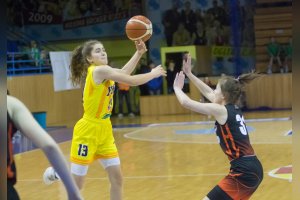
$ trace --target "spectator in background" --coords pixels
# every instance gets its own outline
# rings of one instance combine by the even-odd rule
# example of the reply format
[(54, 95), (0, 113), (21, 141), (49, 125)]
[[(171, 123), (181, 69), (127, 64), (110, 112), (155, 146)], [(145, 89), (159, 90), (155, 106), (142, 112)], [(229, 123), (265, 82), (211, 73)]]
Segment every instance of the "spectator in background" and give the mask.
[(40, 55), (40, 51), (37, 45), (36, 41), (32, 40), (30, 43), (30, 59), (34, 61), (34, 65), (37, 66), (39, 66)]
[(193, 31), (192, 38), (192, 40), (194, 45), (206, 45), (207, 41), (206, 37), (206, 33), (204, 25), (202, 21), (197, 21), (196, 25), (196, 29), (194, 33)]
[[(211, 79), (210, 81), (209, 77), (206, 76), (203, 81), (203, 82), (211, 88), (214, 89), (216, 88), (216, 86), (212, 84)], [(202, 96), (202, 99), (201, 97), (200, 102), (205, 103), (211, 102), (204, 96)]]
[(204, 23), (204, 24), (207, 31), (207, 27), (213, 27), (214, 23), (214, 19), (215, 21), (214, 17), (212, 13), (209, 13), (204, 11), (204, 13), (205, 13), (203, 17)]
[(130, 87), (128, 84), (122, 83), (118, 83), (118, 89), (119, 105), (119, 112), (118, 117), (121, 118), (124, 116), (123, 109), (123, 101), (125, 97), (125, 99), (128, 111), (128, 115), (129, 117), (133, 117), (136, 115), (132, 112), (130, 99), (130, 95), (129, 91)]
[(52, 65), (50, 63), (49, 52), (47, 50), (43, 49), (42, 49), (40, 53), (40, 62), (41, 66), (48, 66)]
[(169, 62), (167, 64), (167, 78), (166, 76), (167, 82), (168, 94), (170, 94), (174, 93), (173, 87), (173, 83), (175, 79), (176, 74), (175, 69), (175, 64), (174, 60), (169, 60)]
[(228, 44), (228, 39), (225, 37), (224, 32), (223, 26), (221, 24), (218, 20), (215, 20), (214, 23), (213, 32), (214, 30), (214, 44), (218, 46), (222, 46)]
[(275, 59), (282, 70), (282, 64), (280, 58), (280, 52), (281, 48), (279, 44), (276, 41), (274, 37), (271, 37), (270, 39), (270, 43), (267, 44), (267, 50), (268, 54), (270, 57), (270, 59), (267, 73), (270, 74), (272, 74), (272, 69), (274, 61)]
[(91, 16), (92, 15), (91, 8), (92, 7), (90, 1), (84, 0), (86, 1), (81, 1), (77, 3), (79, 4), (78, 8), (81, 14), (81, 17)]
[(221, 7), (218, 5), (218, 1), (216, 0), (214, 0), (213, 3), (213, 7), (207, 10), (207, 13), (212, 15), (214, 19), (218, 20), (223, 25), (228, 24), (228, 18), (229, 18), (226, 14), (225, 10)]
[(205, 77), (203, 82), (207, 85), (213, 89), (215, 89), (215, 85), (213, 85), (210, 79), (208, 78), (210, 77), (205, 76), (207, 77)]
[(210, 45), (215, 45), (220, 46), (224, 45), (228, 43), (228, 39), (226, 38), (224, 34), (224, 30), (221, 24), (218, 20), (214, 20), (212, 24), (208, 27), (206, 32), (207, 40), (207, 44)]
[[(157, 77), (159, 78), (155, 78), (147, 82), (147, 84), (148, 90), (150, 95), (160, 95), (162, 92), (162, 81), (163, 81), (162, 77)], [(155, 64), (153, 61), (150, 61), (148, 65), (150, 70), (150, 71), (157, 66)]]
[(183, 46), (190, 45), (192, 44), (191, 37), (189, 32), (185, 27), (183, 23), (179, 23), (178, 29), (177, 30), (173, 35), (173, 46)]
[(66, 4), (63, 11), (63, 20), (70, 20), (81, 17), (81, 12), (77, 3), (77, 0), (69, 0)]
[(142, 4), (140, 0), (132, 0), (128, 2), (129, 6), (129, 10), (128, 12), (130, 16), (140, 15), (141, 11), (142, 12), (141, 8), (142, 10)]
[[(137, 66), (137, 70), (136, 70), (135, 74), (142, 74), (150, 72), (150, 70), (146, 63), (146, 59), (145, 58), (141, 58), (140, 61)], [(139, 85), (140, 95), (143, 96), (149, 95), (148, 87), (146, 83), (145, 84)]]
[(191, 36), (194, 31), (195, 31), (196, 27), (196, 16), (195, 12), (191, 9), (191, 5), (190, 1), (186, 1), (184, 4), (184, 8), (185, 7), (181, 12), (181, 20), (184, 24), (186, 31), (187, 29)]
[[(145, 96), (149, 95), (148, 87), (146, 83), (142, 85), (140, 85), (137, 87), (132, 88), (133, 96), (133, 109), (135, 112), (135, 114), (140, 114), (140, 96)], [(137, 65), (136, 69), (135, 74), (142, 74), (150, 72), (150, 70), (147, 65), (146, 60), (145, 58), (141, 58), (139, 63)]]
[(199, 8), (198, 7), (195, 11), (195, 14), (196, 22), (200, 22), (198, 21), (203, 22), (204, 22), (204, 16), (205, 18), (204, 14), (205, 16), (204, 12), (201, 12), (203, 11)]
[(289, 38), (289, 43), (285, 46), (284, 46), (283, 50), (284, 48), (284, 67), (285, 73), (287, 73), (291, 70), (289, 70), (289, 66), (287, 65), (291, 64), (292, 56), (292, 38)]
[(180, 14), (178, 10), (178, 4), (177, 0), (173, 0), (172, 3), (172, 8), (168, 10), (165, 11), (162, 18), (162, 23), (164, 27), (164, 32), (167, 44), (167, 46), (172, 46), (173, 42), (173, 34), (177, 31), (179, 22), (180, 20)]
[(22, 1), (24, 2), (23, 6), (24, 4), (24, 9), (29, 11), (36, 12), (38, 11), (38, 9), (40, 2), (39, 2), (35, 0), (28, 0), (26, 1)]

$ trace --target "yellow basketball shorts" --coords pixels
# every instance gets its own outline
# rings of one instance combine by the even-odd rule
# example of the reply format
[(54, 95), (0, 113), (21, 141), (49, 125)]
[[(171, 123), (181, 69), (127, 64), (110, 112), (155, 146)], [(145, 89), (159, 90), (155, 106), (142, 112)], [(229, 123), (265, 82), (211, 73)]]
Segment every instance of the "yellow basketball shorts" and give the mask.
[(70, 159), (72, 163), (83, 165), (87, 165), (97, 159), (107, 159), (114, 158), (118, 157), (118, 153), (113, 135), (112, 129), (112, 125), (110, 119), (100, 120), (102, 121), (96, 122), (92, 121), (88, 119), (82, 118), (76, 124), (74, 128), (71, 148), (71, 152)]

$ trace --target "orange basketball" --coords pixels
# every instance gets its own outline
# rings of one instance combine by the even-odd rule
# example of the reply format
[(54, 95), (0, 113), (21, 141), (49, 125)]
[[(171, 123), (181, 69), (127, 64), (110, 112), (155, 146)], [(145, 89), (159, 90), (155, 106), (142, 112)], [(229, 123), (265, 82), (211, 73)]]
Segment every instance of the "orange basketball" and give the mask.
[(140, 15), (136, 15), (138, 16), (133, 16), (133, 17), (129, 19), (126, 25), (126, 34), (129, 39), (135, 41), (141, 39), (145, 42), (146, 41), (151, 37), (152, 33), (152, 23), (147, 17)]

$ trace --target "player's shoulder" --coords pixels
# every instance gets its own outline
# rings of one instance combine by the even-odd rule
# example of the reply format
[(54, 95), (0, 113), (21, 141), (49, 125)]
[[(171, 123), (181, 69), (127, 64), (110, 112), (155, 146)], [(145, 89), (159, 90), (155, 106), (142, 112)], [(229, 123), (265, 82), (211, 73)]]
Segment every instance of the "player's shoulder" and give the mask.
[(92, 69), (96, 72), (99, 72), (104, 73), (113, 71), (113, 68), (111, 66), (107, 65), (101, 65), (99, 66), (94, 66), (94, 69)]

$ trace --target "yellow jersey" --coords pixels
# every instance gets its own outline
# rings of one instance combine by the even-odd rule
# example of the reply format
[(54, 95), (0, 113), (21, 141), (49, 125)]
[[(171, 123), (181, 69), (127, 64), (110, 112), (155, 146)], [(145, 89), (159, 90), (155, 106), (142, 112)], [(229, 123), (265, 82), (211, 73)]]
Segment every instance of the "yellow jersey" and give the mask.
[(115, 82), (110, 80), (105, 80), (100, 84), (96, 85), (96, 83), (94, 82), (92, 74), (95, 69), (96, 66), (92, 65), (90, 66), (89, 66), (83, 93), (83, 99), (84, 117), (94, 121), (98, 121), (100, 119), (105, 119), (110, 118), (113, 107), (113, 96), (115, 88)]

